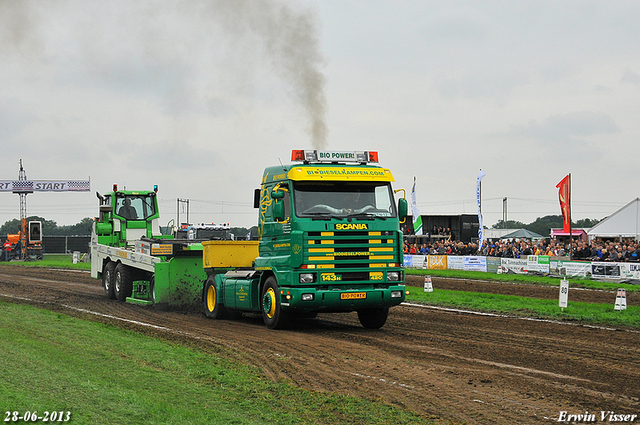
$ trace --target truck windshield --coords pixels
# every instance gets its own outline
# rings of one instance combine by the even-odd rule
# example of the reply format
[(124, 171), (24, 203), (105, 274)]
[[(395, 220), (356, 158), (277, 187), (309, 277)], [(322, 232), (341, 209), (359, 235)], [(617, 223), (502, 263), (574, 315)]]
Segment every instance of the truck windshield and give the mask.
[(149, 195), (123, 195), (117, 196), (116, 203), (116, 214), (128, 220), (144, 220), (156, 213), (153, 196)]
[(327, 216), (338, 217), (387, 218), (396, 216), (396, 212), (392, 190), (389, 182), (341, 182), (294, 182), (294, 205), (296, 217), (320, 217)]

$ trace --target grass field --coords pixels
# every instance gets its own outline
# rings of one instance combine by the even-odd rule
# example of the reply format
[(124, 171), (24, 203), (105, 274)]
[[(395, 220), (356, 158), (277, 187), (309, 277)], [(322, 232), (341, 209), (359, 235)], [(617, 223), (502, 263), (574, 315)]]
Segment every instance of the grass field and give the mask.
[(408, 412), (370, 400), (366, 400), (329, 393), (302, 390), (284, 382), (273, 382), (264, 377), (257, 368), (239, 363), (222, 349), (212, 347), (209, 351), (165, 341), (108, 325), (77, 319), (61, 314), (24, 305), (0, 302), (0, 369), (3, 375), (0, 387), (0, 409), (4, 420), (11, 419), (13, 413), (37, 412), (41, 418), (47, 412), (69, 412), (72, 424), (224, 424), (423, 424), (425, 420)]
[(420, 303), (428, 305), (457, 308), (523, 317), (571, 321), (598, 325), (640, 328), (640, 306), (628, 306), (627, 310), (619, 311), (614, 310), (613, 303), (607, 304), (600, 304), (577, 302), (569, 302), (567, 308), (560, 309), (558, 299), (537, 299), (506, 295), (443, 290), (436, 290), (429, 292), (413, 289), (407, 297), (407, 301)]
[[(484, 272), (480, 272), (457, 270), (437, 270), (407, 269), (407, 274), (412, 275), (428, 275), (440, 277), (459, 278), (465, 279), (486, 280), (506, 282), (525, 283), (538, 285), (555, 286), (559, 285), (559, 277), (554, 277), (518, 274), (496, 274)], [(614, 290), (618, 288), (625, 288), (627, 292), (635, 292), (640, 291), (640, 285), (635, 285), (626, 283), (616, 282), (599, 281), (582, 278), (568, 278), (572, 287), (576, 287), (589, 289), (610, 290)]]
[[(0, 302), (0, 367), (3, 372), (3, 383), (0, 387), (0, 411), (3, 420), (13, 423), (13, 415), (24, 416), (25, 412), (37, 412), (40, 417), (52, 412), (65, 417), (69, 411), (72, 424), (129, 424), (134, 423), (177, 424), (424, 424), (424, 419), (405, 411), (370, 400), (348, 397), (332, 393), (306, 391), (284, 382), (273, 382), (262, 375), (257, 368), (234, 361), (232, 355), (219, 348), (204, 349), (176, 344), (111, 326), (82, 320), (20, 304)], [(71, 255), (47, 255), (44, 261), (8, 263), (16, 267), (54, 267), (90, 270), (90, 263), (72, 264)]]
[[(568, 308), (560, 309), (558, 299), (539, 299), (506, 295), (444, 290), (435, 290), (431, 292), (425, 292), (420, 288), (410, 288), (410, 293), (407, 297), (407, 301), (417, 302), (429, 305), (466, 309), (525, 317), (530, 317), (555, 320), (563, 320), (607, 326), (618, 326), (634, 328), (640, 328), (640, 306), (628, 305), (627, 309), (622, 311), (616, 311), (613, 304), (595, 304), (569, 301)], [(559, 279), (550, 277), (519, 275), (501, 275), (479, 272), (470, 272), (451, 270), (407, 270), (408, 274), (484, 280), (493, 280), (559, 287)], [(570, 287), (577, 288), (585, 288), (597, 290), (614, 290), (618, 288), (625, 288), (628, 293), (640, 290), (636, 285), (611, 282), (602, 282), (585, 279), (569, 279)]]
[(72, 255), (58, 254), (46, 254), (43, 260), (35, 261), (13, 261), (6, 263), (0, 263), (19, 267), (23, 267), (64, 268), (71, 268), (81, 270), (90, 270), (91, 266), (89, 262), (81, 262), (74, 265)]
[[(558, 307), (558, 300), (542, 300), (513, 296), (441, 290), (428, 293), (412, 288), (406, 300), (430, 305), (469, 309), (528, 317), (532, 317), (559, 320), (567, 320), (604, 325), (640, 328), (640, 306), (629, 305), (625, 311), (615, 311), (612, 304), (595, 304), (570, 302), (569, 307), (563, 310)], [(469, 279), (488, 280), (525, 283), (534, 285), (559, 286), (559, 278), (512, 274), (497, 274), (456, 270), (433, 270), (407, 269), (407, 274)], [(68, 255), (47, 255), (44, 261), (8, 263), (16, 266), (72, 268), (90, 270), (90, 263), (72, 264), (72, 257)], [(616, 282), (607, 282), (573, 278), (569, 279), (571, 288), (582, 288), (611, 291), (620, 288), (625, 288), (628, 293), (640, 291), (640, 286)]]
[[(0, 387), (0, 410), (5, 421), (11, 421), (14, 411), (18, 416), (35, 411), (42, 417), (46, 412), (69, 413), (73, 423), (92, 424), (152, 423), (157, 424), (323, 424), (327, 423), (356, 424), (402, 424), (425, 423), (424, 419), (405, 411), (369, 400), (303, 390), (284, 382), (271, 382), (256, 368), (233, 360), (234, 356), (217, 346), (206, 350), (170, 342), (107, 325), (82, 320), (25, 305), (0, 302), (0, 367), (3, 372), (3, 383)], [(614, 311), (611, 304), (570, 303), (569, 308), (560, 310), (557, 300), (544, 300), (503, 295), (442, 290), (426, 293), (420, 288), (412, 288), (407, 301), (523, 316), (575, 321), (584, 323), (640, 328), (640, 308), (632, 305), (626, 311)], [(525, 276), (429, 270), (427, 274), (472, 279), (505, 279), (539, 285), (558, 285), (558, 279)], [(72, 264), (71, 256), (48, 255), (44, 261), (11, 263), (17, 267), (52, 267), (89, 269), (89, 263)], [(581, 280), (571, 285), (601, 289), (614, 289), (625, 285), (631, 291), (637, 290), (635, 286)], [(426, 271), (410, 271), (424, 275)]]

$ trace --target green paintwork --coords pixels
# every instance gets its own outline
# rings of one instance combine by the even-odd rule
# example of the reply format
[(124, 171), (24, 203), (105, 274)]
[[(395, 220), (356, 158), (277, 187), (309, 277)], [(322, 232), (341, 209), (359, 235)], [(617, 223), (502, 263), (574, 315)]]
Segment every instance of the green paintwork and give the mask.
[[(285, 204), (295, 182), (302, 181), (307, 167), (317, 175), (324, 171), (347, 175), (367, 172), (382, 174), (380, 167), (359, 165), (314, 164), (310, 165), (297, 165), (273, 167), (265, 169), (260, 194), (259, 227), (260, 238), (259, 254), (255, 261), (255, 270), (260, 272), (249, 278), (216, 276), (218, 299), (229, 309), (254, 312), (268, 311), (273, 303), (271, 296), (262, 294), (262, 286), (269, 275), (275, 276), (280, 292), (276, 294), (284, 311), (296, 313), (343, 312), (399, 305), (405, 298), (404, 274), (401, 265), (403, 260), (402, 237), (397, 213), (385, 219), (329, 218), (320, 220), (298, 217), (291, 209), (296, 207)], [(300, 273), (313, 273), (317, 279), (314, 283), (304, 284), (299, 283)], [(401, 275), (399, 281), (387, 281), (387, 272), (397, 272)], [(400, 214), (406, 215), (406, 199), (399, 202)], [(354, 298), (342, 299), (342, 293), (359, 293)], [(302, 301), (302, 294), (313, 298), (309, 301)], [(402, 295), (391, 299), (391, 292)], [(393, 179), (388, 172), (383, 179)], [(310, 181), (319, 181), (315, 176)], [(341, 179), (332, 176), (333, 181)], [(320, 247), (326, 251), (317, 252)]]
[[(100, 215), (96, 220), (96, 224), (95, 228), (99, 244), (117, 247), (123, 247), (127, 246), (127, 229), (144, 229), (144, 235), (148, 237), (152, 237), (152, 223), (154, 219), (159, 219), (159, 210), (155, 191), (132, 191), (120, 190), (106, 193), (103, 197), (104, 202), (100, 207)], [(116, 210), (117, 199), (125, 198), (127, 197), (137, 197), (141, 199), (152, 200), (148, 207), (152, 209), (153, 213), (135, 220), (128, 220), (123, 216), (118, 214)], [(114, 221), (120, 222), (120, 230), (116, 231)], [(143, 206), (147, 209), (147, 204)]]
[[(180, 248), (172, 248), (169, 255), (157, 256), (161, 261), (155, 264), (153, 276), (147, 272), (135, 272), (132, 295), (127, 298), (127, 302), (144, 305), (154, 305), (161, 308), (198, 305), (201, 301), (202, 283), (207, 277), (203, 268), (202, 243), (180, 244)], [(106, 193), (102, 198), (103, 202), (100, 208), (100, 215), (95, 224), (96, 233), (99, 244), (122, 248), (134, 245), (132, 240), (127, 241), (127, 232), (163, 240), (170, 244), (173, 236), (153, 234), (153, 221), (159, 219), (159, 211), (156, 193), (152, 191), (119, 191)], [(138, 213), (140, 218), (127, 220), (124, 216), (116, 214), (114, 206), (118, 204), (117, 199), (121, 200), (127, 197), (138, 198)], [(117, 225), (119, 221), (120, 231), (116, 231)], [(111, 261), (118, 261), (116, 257)]]
[(200, 244), (200, 250), (194, 250), (187, 256), (177, 256), (156, 264), (155, 269), (155, 304), (160, 307), (195, 305), (200, 303), (202, 286), (207, 277), (202, 265), (202, 250)]
[[(155, 264), (153, 276), (148, 272), (136, 274), (132, 295), (126, 301), (163, 308), (197, 305), (203, 303), (203, 286), (209, 274), (215, 276), (217, 302), (232, 311), (259, 312), (266, 310), (268, 315), (277, 304), (286, 313), (342, 312), (369, 309), (382, 309), (397, 305), (405, 300), (402, 242), (398, 213), (406, 214), (406, 201), (399, 202), (399, 208), (393, 202), (394, 197), (390, 184), (393, 178), (388, 170), (369, 165), (296, 164), (267, 168), (264, 173), (260, 190), (258, 220), (259, 235), (258, 254), (251, 270), (237, 270), (225, 276), (226, 271), (235, 270), (225, 262), (215, 267), (203, 268), (203, 246), (199, 243), (182, 244), (179, 250), (176, 245), (158, 257), (161, 261)], [(387, 215), (350, 217), (346, 215), (321, 217), (296, 213), (294, 185), (310, 183), (334, 187), (338, 196), (342, 186), (354, 185), (379, 185), (391, 201), (381, 210), (376, 199), (374, 208)], [(145, 219), (129, 220), (115, 213), (109, 204), (100, 208), (101, 215), (96, 224), (98, 243), (117, 247), (132, 246), (132, 240), (127, 241), (127, 233), (157, 238), (168, 236), (152, 235), (152, 221), (158, 219), (157, 199), (154, 192), (120, 191), (108, 193), (105, 197), (112, 201), (127, 195), (149, 196), (155, 213)], [(273, 293), (262, 294), (264, 282), (271, 276), (275, 277), (279, 289)], [(313, 274), (315, 282), (300, 283), (300, 274)], [(377, 189), (367, 194), (371, 199), (379, 197)], [(388, 280), (389, 273), (398, 273), (398, 280)], [(120, 221), (120, 232), (116, 230), (115, 221)], [(330, 189), (324, 196), (334, 197)]]

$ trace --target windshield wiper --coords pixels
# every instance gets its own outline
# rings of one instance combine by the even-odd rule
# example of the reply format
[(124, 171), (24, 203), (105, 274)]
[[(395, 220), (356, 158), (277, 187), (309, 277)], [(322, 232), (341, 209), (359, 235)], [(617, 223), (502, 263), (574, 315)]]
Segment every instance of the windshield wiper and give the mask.
[(362, 212), (364, 213), (355, 213), (349, 214), (345, 217), (347, 218), (366, 219), (374, 220), (372, 219), (379, 218), (385, 218), (372, 213)]
[(310, 217), (314, 220), (329, 220), (333, 217), (331, 213), (323, 212), (310, 212), (312, 213), (307, 213), (303, 215), (306, 217)]

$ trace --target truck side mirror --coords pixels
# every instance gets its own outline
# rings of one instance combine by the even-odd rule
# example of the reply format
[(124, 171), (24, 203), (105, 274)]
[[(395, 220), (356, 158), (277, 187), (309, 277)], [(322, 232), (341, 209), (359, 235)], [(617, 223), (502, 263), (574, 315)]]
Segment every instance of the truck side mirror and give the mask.
[(408, 214), (408, 203), (406, 199), (402, 198), (398, 199), (398, 210), (399, 220), (401, 221), (405, 220)]
[[(279, 200), (276, 198), (273, 208), (274, 217), (276, 221), (280, 222), (284, 221), (285, 217), (285, 206), (283, 201)], [(273, 193), (278, 193), (283, 196), (283, 192), (275, 192)], [(279, 197), (282, 198), (282, 196)]]
[(255, 189), (254, 192), (254, 208), (259, 208), (260, 206), (260, 198), (261, 190), (259, 189)]
[(286, 189), (281, 189), (278, 184), (271, 193), (271, 196), (275, 202), (274, 201), (273, 210), (274, 217), (277, 222), (283, 222), (285, 219), (285, 203), (283, 200), (285, 196)]

